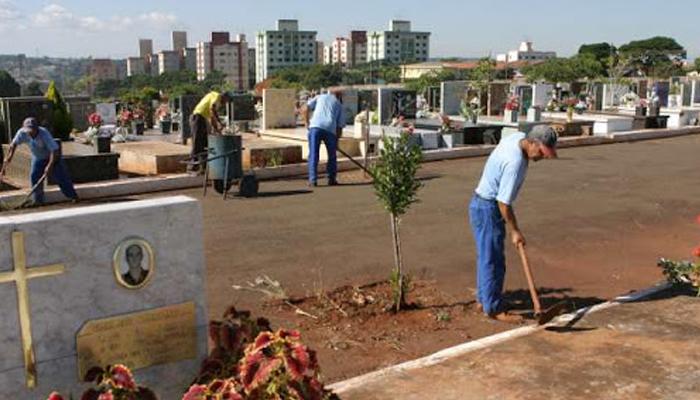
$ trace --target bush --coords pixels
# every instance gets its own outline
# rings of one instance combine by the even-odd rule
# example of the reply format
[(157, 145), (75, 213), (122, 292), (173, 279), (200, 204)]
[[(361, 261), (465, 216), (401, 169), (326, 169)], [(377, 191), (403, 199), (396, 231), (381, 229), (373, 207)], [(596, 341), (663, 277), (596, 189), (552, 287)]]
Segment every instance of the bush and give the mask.
[(53, 106), (52, 118), (53, 134), (56, 137), (64, 140), (68, 139), (70, 134), (73, 129), (73, 122), (70, 114), (68, 111), (67, 106), (61, 95), (56, 87), (55, 82), (51, 80), (45, 96), (48, 100), (52, 102)]

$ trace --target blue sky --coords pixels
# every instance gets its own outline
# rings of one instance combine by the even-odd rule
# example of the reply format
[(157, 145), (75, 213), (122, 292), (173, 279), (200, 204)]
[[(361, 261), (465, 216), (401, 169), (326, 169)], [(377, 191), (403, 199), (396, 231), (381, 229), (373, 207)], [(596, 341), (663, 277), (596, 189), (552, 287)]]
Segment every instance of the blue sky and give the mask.
[(581, 43), (605, 41), (621, 44), (631, 40), (660, 35), (675, 37), (688, 51), (691, 59), (700, 56), (700, 0), (500, 0), (496, 1), (450, 0), (420, 0), (387, 1), (379, 0), (323, 1), (301, 0), (205, 0), (191, 1), (137, 0), (103, 1), (93, 0), (0, 0), (0, 54), (24, 53), (28, 55), (118, 57), (133, 55), (138, 52), (137, 38), (142, 37), (154, 38), (156, 50), (170, 48), (169, 33), (172, 29), (188, 30), (190, 45), (207, 38), (211, 30), (226, 30), (234, 34), (241, 32), (247, 34), (251, 42), (256, 31), (273, 27), (277, 18), (298, 18), (302, 29), (318, 30), (320, 40), (328, 41), (337, 36), (345, 36), (352, 29), (380, 30), (385, 28), (391, 18), (411, 19), (415, 30), (432, 31), (431, 56), (477, 57), (513, 49), (524, 39), (532, 40), (537, 50), (553, 50), (565, 56), (575, 53)]

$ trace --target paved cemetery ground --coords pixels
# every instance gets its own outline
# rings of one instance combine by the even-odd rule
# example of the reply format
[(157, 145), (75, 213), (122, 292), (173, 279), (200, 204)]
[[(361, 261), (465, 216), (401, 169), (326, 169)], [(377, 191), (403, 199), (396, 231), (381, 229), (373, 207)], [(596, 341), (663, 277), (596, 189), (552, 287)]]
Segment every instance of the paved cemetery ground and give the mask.
[[(473, 308), (474, 248), (467, 220), (467, 203), (479, 177), (485, 158), (425, 163), (420, 173), (425, 185), (416, 204), (401, 223), (405, 262), (414, 277), (416, 290), (411, 298), (423, 306), (396, 317), (382, 313), (370, 300), (383, 298), (385, 286), (362, 287), (386, 279), (393, 264), (389, 219), (375, 199), (371, 185), (358, 171), (341, 175), (342, 187), (308, 189), (303, 179), (262, 182), (260, 198), (223, 200), (212, 191), (203, 201), (205, 250), (208, 271), (207, 290), (211, 318), (218, 317), (229, 304), (271, 319), (274, 326), (299, 327), (310, 346), (318, 350), (326, 381), (333, 382), (425, 355), (450, 346), (514, 327), (484, 319)], [(560, 150), (560, 160), (533, 163), (516, 208), (538, 284), (550, 302), (566, 296), (574, 308), (648, 286), (663, 279), (655, 263), (659, 257), (688, 258), (700, 231), (693, 220), (700, 211), (700, 134), (670, 139)], [(232, 289), (265, 274), (279, 283), (293, 299), (307, 299), (293, 304), (319, 319), (296, 314), (291, 306), (270, 303), (261, 295)], [(524, 279), (514, 250), (508, 247), (509, 272), (506, 283), (510, 298), (521, 308), (527, 307)], [(201, 199), (201, 189), (177, 192)], [(342, 293), (325, 293), (347, 286)], [(342, 299), (358, 299), (348, 305)]]
[(449, 400), (513, 399), (524, 400), (548, 399), (557, 400), (588, 399), (697, 399), (700, 388), (698, 380), (697, 358), (700, 353), (700, 346), (696, 340), (700, 322), (697, 311), (700, 301), (693, 292), (666, 291), (649, 298), (588, 315), (575, 323), (555, 327), (460, 356), (429, 367), (391, 374), (340, 393), (344, 400), (436, 399)]

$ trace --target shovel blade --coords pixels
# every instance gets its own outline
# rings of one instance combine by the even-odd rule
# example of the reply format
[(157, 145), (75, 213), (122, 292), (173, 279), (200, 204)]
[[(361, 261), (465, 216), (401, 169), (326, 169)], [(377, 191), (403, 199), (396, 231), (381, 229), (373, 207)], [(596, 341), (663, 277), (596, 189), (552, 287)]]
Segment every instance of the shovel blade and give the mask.
[(549, 322), (561, 314), (565, 310), (566, 306), (566, 301), (561, 301), (537, 315), (537, 321), (538, 325), (543, 325)]

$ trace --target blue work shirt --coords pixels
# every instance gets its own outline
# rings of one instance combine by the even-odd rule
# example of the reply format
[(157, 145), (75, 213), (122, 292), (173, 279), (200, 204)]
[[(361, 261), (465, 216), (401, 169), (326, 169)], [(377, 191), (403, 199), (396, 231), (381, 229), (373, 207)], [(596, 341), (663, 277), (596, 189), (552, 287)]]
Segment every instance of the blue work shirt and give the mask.
[(39, 160), (43, 160), (48, 159), (51, 153), (56, 151), (60, 148), (48, 130), (42, 127), (38, 127), (38, 132), (35, 138), (32, 138), (28, 131), (23, 128), (18, 130), (12, 142), (13, 145), (18, 146), (24, 143), (29, 145), (33, 157)]
[(345, 127), (345, 117), (342, 105), (338, 99), (333, 94), (324, 94), (315, 97), (307, 103), (308, 108), (313, 111), (313, 115), (310, 121), (309, 128), (318, 128), (336, 135), (336, 129)]
[(511, 205), (516, 199), (520, 189), (525, 179), (529, 162), (520, 146), (520, 141), (526, 137), (525, 133), (517, 132), (501, 140), (501, 141), (488, 158), (480, 181), (476, 189), (476, 194), (481, 197), (488, 200), (496, 200), (507, 205)]

